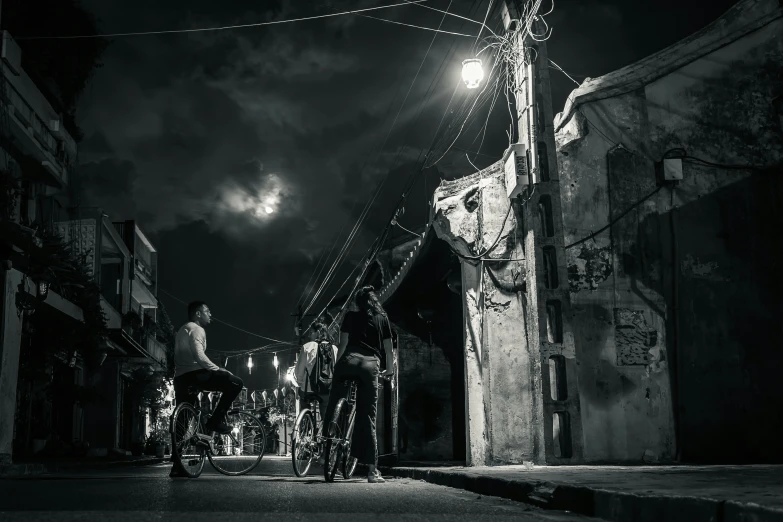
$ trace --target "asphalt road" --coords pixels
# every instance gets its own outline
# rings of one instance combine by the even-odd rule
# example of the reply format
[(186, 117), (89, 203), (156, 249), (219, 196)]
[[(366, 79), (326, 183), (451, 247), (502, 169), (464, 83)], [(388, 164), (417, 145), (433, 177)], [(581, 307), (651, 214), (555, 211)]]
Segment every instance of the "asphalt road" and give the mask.
[(384, 484), (369, 484), (365, 477), (325, 484), (319, 468), (312, 469), (312, 475), (301, 479), (294, 476), (288, 459), (266, 456), (257, 470), (248, 476), (230, 477), (219, 475), (206, 464), (204, 473), (197, 479), (169, 479), (169, 465), (161, 465), (94, 471), (83, 471), (0, 480), (0, 521), (11, 522), (24, 520), (53, 521), (131, 520), (138, 522), (157, 520), (281, 521), (318, 520), (439, 520), (501, 521), (505, 520), (567, 522), (596, 520), (568, 513), (541, 510), (528, 505), (503, 499), (485, 496), (409, 479), (390, 479)]

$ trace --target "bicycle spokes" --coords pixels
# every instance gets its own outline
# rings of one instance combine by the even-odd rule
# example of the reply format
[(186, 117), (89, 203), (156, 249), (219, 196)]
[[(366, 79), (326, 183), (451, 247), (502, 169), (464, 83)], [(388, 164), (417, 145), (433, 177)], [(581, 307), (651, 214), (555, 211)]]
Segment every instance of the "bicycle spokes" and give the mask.
[(239, 411), (227, 414), (227, 420), (232, 429), (229, 433), (215, 436), (212, 443), (212, 451), (208, 454), (211, 464), (220, 472), (229, 475), (237, 475), (246, 473), (256, 467), (263, 456), (266, 439), (265, 431), (259, 420), (245, 412)]

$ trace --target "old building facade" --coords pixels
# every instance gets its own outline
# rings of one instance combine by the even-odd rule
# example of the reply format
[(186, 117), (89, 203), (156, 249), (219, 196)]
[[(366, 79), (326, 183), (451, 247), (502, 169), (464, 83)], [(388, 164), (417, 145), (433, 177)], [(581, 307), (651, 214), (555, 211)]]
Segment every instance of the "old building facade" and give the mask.
[[(554, 119), (566, 258), (572, 308), (565, 337), (572, 336), (574, 364), (565, 395), (577, 397), (581, 432), (570, 433), (581, 455), (572, 462), (769, 462), (783, 460), (783, 450), (775, 440), (780, 428), (783, 391), (774, 384), (783, 367), (783, 354), (771, 345), (780, 335), (780, 302), (772, 280), (777, 259), (770, 242), (783, 223), (780, 212), (783, 148), (781, 97), (783, 93), (783, 9), (777, 0), (742, 0), (712, 25), (651, 57), (600, 78), (588, 79), (570, 95), (565, 109)], [(464, 323), (467, 459), (468, 464), (542, 462), (540, 431), (552, 420), (541, 416), (541, 401), (554, 400), (558, 363), (528, 340), (524, 234), (528, 227), (543, 226), (523, 205), (542, 205), (536, 196), (510, 204), (500, 162), (470, 176), (441, 184), (435, 196), (433, 228), (461, 256)], [(477, 255), (496, 242), (498, 246), (488, 255)]]

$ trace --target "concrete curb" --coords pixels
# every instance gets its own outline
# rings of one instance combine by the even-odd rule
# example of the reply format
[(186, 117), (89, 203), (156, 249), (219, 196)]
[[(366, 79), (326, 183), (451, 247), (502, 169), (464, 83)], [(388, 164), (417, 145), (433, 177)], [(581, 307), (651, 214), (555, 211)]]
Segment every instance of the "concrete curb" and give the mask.
[(128, 467), (134, 467), (152, 465), (167, 462), (168, 458), (155, 458), (130, 460), (110, 461), (91, 461), (57, 462), (27, 463), (20, 463), (0, 466), (0, 478), (8, 478), (38, 475), (62, 472), (66, 471), (115, 468)]
[(465, 472), (410, 468), (381, 468), (385, 475), (420, 480), (436, 484), (466, 490), (483, 495), (500, 497), (531, 504), (541, 508), (566, 511), (616, 522), (695, 522), (699, 521), (720, 522), (783, 522), (783, 510), (756, 504), (699, 497), (632, 493), (580, 486), (573, 486), (543, 481), (504, 478)]

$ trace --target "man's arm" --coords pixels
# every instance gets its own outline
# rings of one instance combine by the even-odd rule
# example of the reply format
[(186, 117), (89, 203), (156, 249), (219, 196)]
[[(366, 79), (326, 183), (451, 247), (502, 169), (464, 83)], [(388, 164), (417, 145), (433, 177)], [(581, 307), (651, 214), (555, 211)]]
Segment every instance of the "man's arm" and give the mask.
[(206, 340), (202, 329), (193, 329), (189, 334), (191, 352), (194, 358), (194, 359), (201, 368), (214, 371), (218, 371), (222, 369), (216, 365), (206, 356), (205, 352)]
[(307, 355), (306, 350), (304, 344), (300, 350), (298, 359), (296, 365), (294, 369), (293, 376), (292, 385), (297, 388), (301, 387), (306, 378), (307, 360)]

